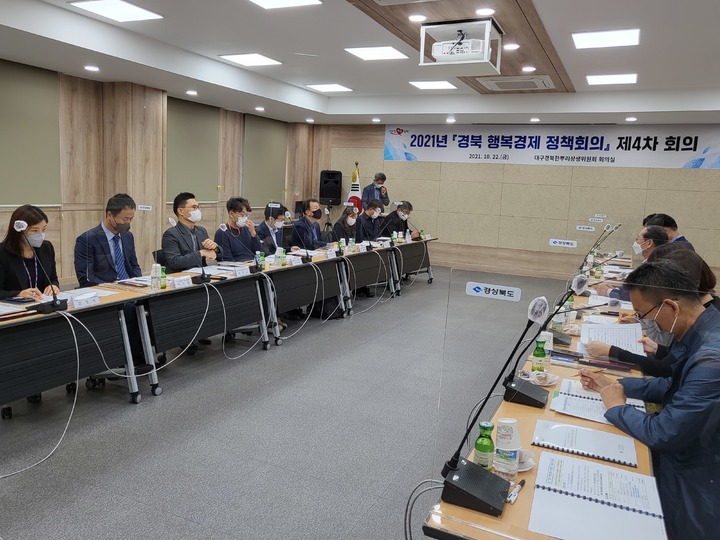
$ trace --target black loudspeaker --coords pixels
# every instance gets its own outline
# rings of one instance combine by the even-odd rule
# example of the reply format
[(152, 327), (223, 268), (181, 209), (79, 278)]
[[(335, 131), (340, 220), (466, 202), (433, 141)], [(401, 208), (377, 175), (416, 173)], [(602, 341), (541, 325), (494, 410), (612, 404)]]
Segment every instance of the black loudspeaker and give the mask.
[(494, 516), (500, 516), (504, 509), (510, 486), (510, 482), (490, 472), (487, 469), (461, 458), (456, 471), (450, 470), (445, 480), (441, 498), (445, 502)]
[(321, 205), (338, 206), (341, 202), (342, 178), (342, 171), (324, 170), (320, 174), (319, 199)]

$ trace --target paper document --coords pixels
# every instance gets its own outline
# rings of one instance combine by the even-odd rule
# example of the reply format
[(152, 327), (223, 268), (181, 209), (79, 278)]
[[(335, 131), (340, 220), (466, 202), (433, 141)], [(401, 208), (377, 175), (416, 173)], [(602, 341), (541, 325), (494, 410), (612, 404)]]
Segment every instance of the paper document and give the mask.
[(578, 347), (578, 352), (585, 354), (584, 345), (592, 341), (597, 341), (618, 347), (638, 355), (646, 356), (642, 345), (639, 341), (642, 337), (642, 326), (638, 323), (633, 324), (583, 324), (581, 328), (581, 338)]
[(543, 452), (540, 457), (528, 530), (542, 534), (566, 540), (603, 540), (625, 538), (636, 540), (657, 540), (666, 539), (661, 505), (654, 478), (615, 467), (573, 457)]
[(554, 422), (541, 419), (537, 421), (531, 445), (542, 447), (630, 466), (637, 467), (637, 458), (634, 441), (630, 437), (565, 423)]
[[(607, 306), (612, 299), (610, 297), (593, 294), (588, 298), (588, 306)], [(626, 310), (632, 311), (633, 309), (632, 303), (627, 301), (621, 301), (621, 309)]]
[[(206, 266), (204, 268), (205, 274), (210, 276), (217, 275), (225, 275), (231, 272), (227, 268), (223, 268), (219, 266)], [(199, 267), (196, 267), (186, 270), (187, 273), (202, 274), (202, 269)]]
[[(579, 380), (563, 379), (558, 390), (552, 400), (550, 408), (556, 412), (605, 424), (611, 424), (605, 419), (604, 415), (607, 410), (598, 392), (584, 389)], [(626, 403), (644, 412), (645, 408), (644, 403), (640, 400), (632, 398), (627, 398)]]
[(583, 324), (618, 324), (617, 318), (613, 318), (612, 316), (592, 315), (588, 315), (583, 318)]
[(0, 316), (5, 315), (9, 315), (9, 314), (25, 312), (25, 308), (14, 306), (10, 306), (6, 304), (0, 304)]

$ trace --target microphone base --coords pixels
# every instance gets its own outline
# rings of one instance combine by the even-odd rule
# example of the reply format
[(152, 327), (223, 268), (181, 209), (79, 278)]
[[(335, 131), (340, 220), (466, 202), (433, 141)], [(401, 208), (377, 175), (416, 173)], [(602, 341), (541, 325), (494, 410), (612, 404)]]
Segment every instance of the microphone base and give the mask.
[(541, 387), (524, 380), (510, 377), (507, 377), (503, 383), (503, 385), (506, 389), (504, 396), (504, 401), (539, 408), (544, 408), (547, 403), (549, 392)]
[(261, 267), (258, 265), (252, 265), (254, 266), (249, 266), (250, 273), (252, 274), (256, 274), (260, 272), (261, 272)]
[(211, 281), (211, 276), (207, 275), (199, 275), (191, 277), (191, 280), (193, 284), (199, 284), (210, 283)]
[(47, 314), (52, 313), (58, 311), (63, 311), (67, 310), (68, 306), (68, 301), (64, 299), (58, 299), (47, 302), (40, 303), (29, 307), (26, 309), (35, 311), (41, 314)]
[(309, 263), (312, 261), (312, 257), (308, 256), (301, 256), (301, 262), (304, 264)]
[(500, 516), (503, 511), (511, 484), (506, 480), (494, 474), (481, 466), (461, 458), (456, 470), (451, 471), (445, 480), (441, 498), (444, 502), (493, 516)]

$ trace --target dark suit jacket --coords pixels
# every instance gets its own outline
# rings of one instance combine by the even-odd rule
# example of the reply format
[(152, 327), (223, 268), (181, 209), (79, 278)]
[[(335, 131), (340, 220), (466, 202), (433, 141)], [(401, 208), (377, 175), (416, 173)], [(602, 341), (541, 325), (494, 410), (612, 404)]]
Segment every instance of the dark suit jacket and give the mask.
[[(35, 265), (33, 259), (26, 260), (27, 271), (22, 258), (7, 251), (4, 243), (0, 243), (0, 299), (15, 296), (21, 291), (31, 287), (35, 280)], [(49, 241), (45, 241), (36, 251), (38, 258), (50, 277), (49, 283), (39, 264), (37, 270), (37, 287), (41, 292), (51, 283), (58, 286), (58, 279), (56, 269), (54, 248)], [(28, 278), (28, 269), (32, 279), (32, 283)]]
[[(306, 216), (296, 221), (293, 226), (292, 233), (292, 244), (300, 247), (304, 249), (313, 249), (324, 248), (327, 244), (322, 238), (319, 224), (311, 222)], [(315, 232), (315, 238), (313, 241), (313, 229)]]
[[(74, 252), (74, 263), (76, 276), (81, 287), (91, 286), (103, 283), (115, 282), (118, 278), (115, 263), (113, 250), (100, 224), (77, 237)], [(137, 260), (133, 234), (129, 232), (120, 236), (126, 272), (129, 277), (138, 277), (143, 274)]]
[[(265, 221), (256, 227), (257, 236), (262, 246), (262, 250), (268, 255), (273, 255), (276, 251), (276, 245), (272, 238), (273, 234)], [(283, 231), (280, 227), (274, 235), (278, 246), (283, 247)]]
[(387, 232), (387, 236), (390, 236), (393, 232), (397, 232), (398, 236), (404, 236), (409, 227), (407, 221), (402, 220), (399, 216), (396, 209), (385, 217), (385, 231)]
[[(233, 229), (231, 234), (231, 229), (228, 225), (227, 230), (218, 229), (215, 234), (214, 241), (223, 248), (224, 260), (233, 261), (244, 261), (253, 260), (255, 256), (255, 252), (263, 249), (257, 235), (254, 239), (250, 234), (246, 226), (239, 229)], [(235, 234), (240, 236), (232, 236)]]
[[(161, 245), (167, 264), (167, 273), (180, 272), (191, 268), (200, 266), (202, 261), (202, 266), (206, 265), (205, 259), (201, 257), (199, 251), (203, 249), (201, 245), (203, 241), (209, 238), (206, 228), (196, 225), (194, 229), (197, 237), (197, 247), (194, 246), (193, 236), (189, 228), (178, 221), (177, 226), (167, 229), (163, 235)], [(222, 247), (218, 246), (217, 261), (222, 260)]]
[(389, 193), (388, 195), (386, 191), (386, 197), (375, 197), (375, 188), (374, 183), (372, 183), (364, 188), (363, 189), (361, 200), (363, 210), (367, 209), (367, 206), (370, 201), (377, 198), (383, 204), (382, 210), (384, 213), (384, 206), (390, 204)]
[(356, 224), (356, 241), (361, 242), (367, 240), (375, 240), (379, 235), (384, 226), (384, 218), (378, 218), (374, 220), (368, 216), (363, 212), (358, 217)]

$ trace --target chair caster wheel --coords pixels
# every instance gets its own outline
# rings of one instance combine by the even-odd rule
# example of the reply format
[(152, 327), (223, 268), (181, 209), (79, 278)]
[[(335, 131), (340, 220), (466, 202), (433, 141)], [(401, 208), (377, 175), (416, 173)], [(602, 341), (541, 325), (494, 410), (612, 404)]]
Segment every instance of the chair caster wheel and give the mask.
[(233, 332), (227, 332), (225, 335), (224, 339), (225, 343), (234, 342), (236, 338), (236, 334)]
[(201, 338), (203, 339), (199, 339), (198, 342), (199, 343), (203, 345), (211, 345), (212, 343), (211, 339), (207, 338)]
[(77, 384), (76, 382), (73, 382), (66, 384), (66, 392), (69, 394), (75, 393), (77, 389)]
[(42, 395), (43, 394), (40, 393), (25, 397), (29, 403), (35, 404), (39, 404), (42, 400)]
[(156, 365), (159, 366), (163, 366), (167, 361), (167, 357), (165, 353), (164, 353), (156, 358)]
[(275, 345), (277, 346), (281, 346), (283, 343), (283, 339), (279, 337), (276, 337), (274, 341)]
[(142, 401), (142, 397), (139, 392), (133, 392), (135, 393), (131, 393), (131, 397), (130, 401), (134, 404), (138, 404)]
[(433, 278), (429, 278), (427, 281), (428, 284), (432, 284), (433, 280)]
[(243, 331), (240, 333), (246, 336), (252, 336), (252, 331)]
[(0, 418), (3, 419), (11, 419), (12, 417), (12, 407), (3, 407), (0, 411)]
[(85, 381), (85, 385), (88, 390), (95, 389), (97, 386), (97, 382), (95, 379), (89, 378)]
[(265, 341), (262, 346), (263, 350), (269, 350), (270, 346), (270, 345), (269, 341)]
[(162, 388), (158, 384), (154, 384), (152, 385), (151, 386), (151, 391), (152, 395), (157, 396), (161, 395), (163, 392)]
[(187, 348), (186, 353), (187, 355), (192, 356), (197, 352), (198, 348), (196, 345), (192, 344)]

